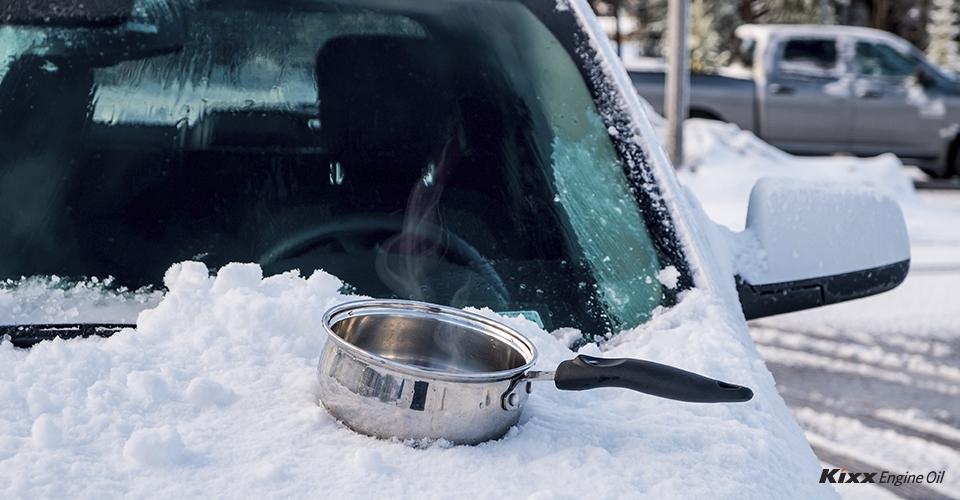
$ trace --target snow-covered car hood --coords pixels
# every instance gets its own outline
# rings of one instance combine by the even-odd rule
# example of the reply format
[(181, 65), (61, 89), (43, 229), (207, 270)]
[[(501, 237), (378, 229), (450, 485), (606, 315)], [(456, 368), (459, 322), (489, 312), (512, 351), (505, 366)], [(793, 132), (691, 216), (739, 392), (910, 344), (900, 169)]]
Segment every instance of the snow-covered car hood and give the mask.
[[(31, 470), (31, 474), (0, 475), (4, 488), (15, 495), (48, 497), (103, 495), (167, 498), (188, 491), (200, 497), (301, 497), (334, 490), (338, 498), (404, 497), (443, 498), (468, 490), (478, 498), (562, 498), (588, 495), (599, 499), (654, 495), (676, 498), (829, 498), (834, 490), (815, 481), (820, 471), (803, 436), (784, 405), (742, 322), (719, 300), (697, 289), (687, 292), (676, 307), (660, 311), (644, 326), (621, 334), (602, 348), (604, 356), (647, 358), (748, 385), (757, 393), (750, 403), (731, 405), (688, 404), (617, 390), (562, 392), (548, 386), (536, 386), (520, 423), (502, 439), (471, 447), (438, 442), (395, 442), (360, 436), (330, 418), (317, 402), (316, 362), (324, 342), (319, 319), (326, 309), (349, 298), (340, 294), (341, 281), (320, 271), (307, 278), (290, 273), (265, 278), (256, 264), (230, 264), (212, 278), (201, 263), (188, 262), (172, 266), (165, 277), (169, 291), (155, 307), (139, 313), (136, 330), (124, 330), (109, 338), (44, 342), (27, 351), (0, 344), (0, 375), (4, 380), (0, 455), (5, 471)], [(551, 335), (527, 320), (502, 318), (487, 310), (480, 313), (503, 321), (534, 341), (544, 367), (570, 357), (561, 331)], [(582, 352), (599, 354), (593, 344)]]

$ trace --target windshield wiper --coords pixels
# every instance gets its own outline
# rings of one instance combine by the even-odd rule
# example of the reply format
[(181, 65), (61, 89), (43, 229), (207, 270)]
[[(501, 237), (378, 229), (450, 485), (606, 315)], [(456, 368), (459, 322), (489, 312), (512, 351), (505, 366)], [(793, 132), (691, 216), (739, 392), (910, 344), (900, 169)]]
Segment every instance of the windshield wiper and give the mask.
[(76, 324), (37, 324), (15, 325), (0, 325), (0, 337), (9, 336), (11, 342), (15, 347), (28, 348), (44, 340), (51, 340), (57, 337), (64, 339), (68, 339), (80, 337), (85, 338), (95, 336), (106, 338), (125, 328), (135, 328), (136, 324), (106, 323), (80, 323)]

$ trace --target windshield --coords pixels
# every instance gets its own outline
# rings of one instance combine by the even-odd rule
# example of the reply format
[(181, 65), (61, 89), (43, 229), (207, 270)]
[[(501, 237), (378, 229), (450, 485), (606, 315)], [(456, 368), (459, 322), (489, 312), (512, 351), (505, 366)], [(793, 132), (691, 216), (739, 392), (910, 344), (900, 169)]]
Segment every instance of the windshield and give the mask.
[(164, 273), (173, 262), (203, 261), (212, 272), (229, 262), (258, 262), (267, 275), (297, 269), (306, 276), (319, 268), (342, 279), (345, 292), (377, 297), (397, 297), (525, 315), (550, 329), (573, 326), (592, 336), (643, 323), (676, 285), (675, 268), (663, 270), (642, 209), (611, 134), (575, 61), (552, 33), (522, 5), (505, 2), (455, 2), (427, 8), (416, 2), (329, 4), (322, 2), (140, 2), (128, 24), (111, 30), (2, 26), (0, 30), (0, 275), (13, 294), (25, 279), (57, 275), (57, 281), (106, 280), (119, 290), (161, 289)]

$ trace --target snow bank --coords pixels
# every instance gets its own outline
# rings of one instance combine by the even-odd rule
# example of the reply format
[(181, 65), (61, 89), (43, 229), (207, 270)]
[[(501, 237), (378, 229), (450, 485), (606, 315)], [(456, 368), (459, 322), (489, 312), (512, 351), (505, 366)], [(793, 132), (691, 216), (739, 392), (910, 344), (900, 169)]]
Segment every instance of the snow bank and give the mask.
[(87, 322), (104, 323), (133, 323), (140, 311), (157, 305), (163, 296), (161, 292), (148, 289), (133, 291), (114, 287), (111, 280), (102, 281), (95, 278), (89, 281), (75, 282), (64, 280), (56, 276), (27, 278), (0, 282), (0, 325), (22, 324)]
[[(202, 263), (188, 262), (172, 266), (165, 278), (169, 291), (157, 305), (139, 314), (136, 330), (124, 330), (107, 339), (54, 340), (25, 351), (0, 342), (0, 479), (0, 488), (8, 498), (196, 497), (201, 498), (453, 498), (467, 494), (472, 498), (627, 498), (641, 496), (671, 498), (837, 498), (829, 486), (816, 484), (820, 471), (802, 435), (776, 391), (774, 383), (743, 327), (732, 332), (729, 308), (699, 290), (689, 291), (677, 307), (658, 311), (650, 323), (616, 337), (604, 355), (648, 358), (753, 387), (757, 395), (749, 404), (703, 405), (675, 402), (617, 389), (562, 393), (548, 383), (537, 383), (519, 424), (502, 439), (471, 447), (439, 442), (397, 442), (359, 436), (331, 418), (318, 403), (316, 365), (324, 340), (318, 325), (325, 309), (351, 298), (339, 295), (340, 281), (320, 271), (305, 279), (293, 272), (265, 278), (256, 264), (230, 264), (211, 277)], [(546, 369), (572, 356), (564, 343), (527, 320), (499, 318), (533, 340), (540, 351), (539, 367)]]
[[(787, 177), (816, 182), (835, 182), (870, 188), (897, 201), (904, 214), (911, 242), (948, 241), (960, 242), (960, 212), (929, 206), (918, 197), (910, 177), (904, 174), (903, 165), (895, 155), (886, 154), (871, 158), (858, 158), (841, 156), (827, 157), (800, 157), (787, 154), (761, 141), (753, 133), (741, 130), (734, 124), (698, 119), (686, 120), (684, 131), (684, 164), (678, 173), (679, 180), (695, 194), (713, 220), (735, 231), (742, 231), (745, 223), (750, 190), (760, 177), (771, 176)], [(660, 123), (657, 131), (665, 134), (665, 123)]]

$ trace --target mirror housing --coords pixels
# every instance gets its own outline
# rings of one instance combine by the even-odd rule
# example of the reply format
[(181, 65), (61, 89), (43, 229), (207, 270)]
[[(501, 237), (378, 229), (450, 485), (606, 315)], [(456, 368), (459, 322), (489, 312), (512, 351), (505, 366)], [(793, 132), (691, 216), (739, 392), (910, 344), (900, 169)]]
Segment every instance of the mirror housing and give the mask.
[(745, 233), (755, 238), (759, 248), (756, 253), (758, 265), (750, 269), (743, 269), (737, 279), (737, 287), (745, 318), (751, 319), (816, 307), (872, 295), (892, 289), (901, 283), (909, 270), (910, 248), (905, 222), (898, 204), (891, 198), (866, 188), (835, 184), (806, 182), (798, 179), (767, 177), (757, 181), (750, 195)]

